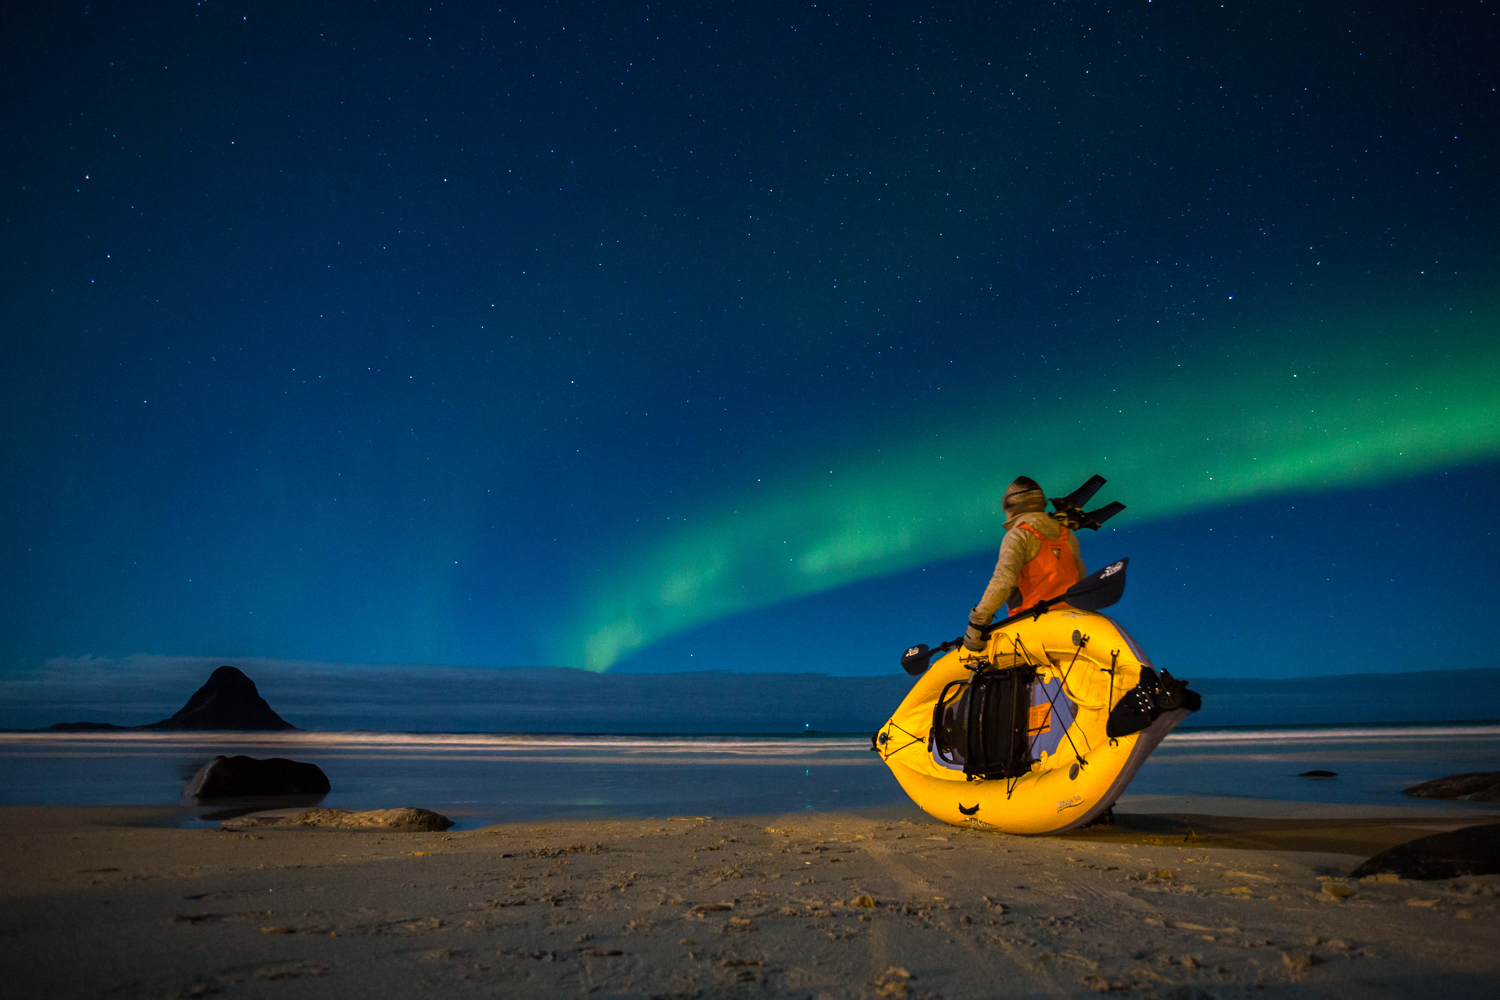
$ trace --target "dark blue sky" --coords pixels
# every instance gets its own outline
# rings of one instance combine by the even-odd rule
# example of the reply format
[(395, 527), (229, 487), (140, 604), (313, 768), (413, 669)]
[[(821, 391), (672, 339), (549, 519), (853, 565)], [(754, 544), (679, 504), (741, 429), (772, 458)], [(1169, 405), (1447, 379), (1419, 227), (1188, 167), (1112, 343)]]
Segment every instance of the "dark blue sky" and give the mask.
[(0, 669), (91, 653), (673, 669), (887, 671), (901, 645), (955, 634), (981, 589), (999, 539), (998, 488), (1024, 472), (1059, 494), (1098, 470), (1130, 509), (1084, 547), (1089, 565), (1131, 554), (1132, 588), (1118, 615), (1157, 659), (1187, 673), (1261, 674), (1496, 665), (1461, 596), (1500, 555), (1487, 515), (1500, 486), (1500, 294), (1496, 12), (1485, 3), (1302, 10), (1282, 4), (859, 4), (239, 5), (211, 2), (148, 5), (13, 4), (0, 18), (4, 451)]

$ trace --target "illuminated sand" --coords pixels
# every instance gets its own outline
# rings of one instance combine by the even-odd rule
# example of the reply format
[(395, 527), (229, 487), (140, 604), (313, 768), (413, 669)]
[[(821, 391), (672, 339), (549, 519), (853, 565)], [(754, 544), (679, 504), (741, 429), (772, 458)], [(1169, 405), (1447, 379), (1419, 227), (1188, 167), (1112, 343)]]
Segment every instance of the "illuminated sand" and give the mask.
[[(172, 813), (161, 808), (0, 808), (0, 957), (14, 995), (271, 996), (469, 995), (772, 996), (799, 997), (1077, 995), (1124, 988), (1159, 997), (1235, 996), (1263, 992), (1305, 995), (1484, 996), (1500, 971), (1499, 876), (1445, 883), (1351, 883), (1347, 898), (1328, 893), (1326, 876), (1346, 873), (1368, 849), (1455, 825), (1451, 816), (1236, 821), (1232, 818), (1135, 816), (1088, 839), (1024, 839), (945, 828), (910, 810), (747, 818), (605, 821), (513, 825), (445, 835), (281, 829), (242, 833), (143, 827)], [(1264, 849), (1226, 847), (1249, 836)]]

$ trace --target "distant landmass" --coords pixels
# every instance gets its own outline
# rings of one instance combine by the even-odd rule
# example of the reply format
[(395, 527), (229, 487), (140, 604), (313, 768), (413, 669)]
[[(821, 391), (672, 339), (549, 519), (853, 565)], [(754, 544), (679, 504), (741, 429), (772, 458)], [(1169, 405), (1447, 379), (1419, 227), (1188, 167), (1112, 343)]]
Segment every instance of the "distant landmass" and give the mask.
[(57, 723), (47, 727), (48, 731), (72, 732), (126, 731), (136, 727), (133, 727), (101, 722), (73, 722), (71, 723)]
[[(870, 733), (888, 717), (913, 684), (899, 669), (883, 676), (831, 676), (812, 673), (746, 674), (707, 672), (664, 674), (596, 674), (564, 668), (501, 668), (365, 665), (251, 659), (240, 663), (302, 727), (323, 730), (641, 734)], [(162, 730), (225, 729), (292, 730), (238, 668), (222, 666), (177, 714), (161, 719), (171, 703), (166, 694), (201, 677), (214, 661), (144, 657), (113, 661), (55, 661), (46, 677), (0, 683), (0, 727), (30, 729), (57, 718), (98, 718), (108, 712), (121, 727)], [(1184, 722), (1184, 728), (1480, 721), (1500, 721), (1500, 669), (1311, 676), (1293, 679), (1191, 678), (1204, 707)], [(108, 723), (78, 722), (52, 727), (58, 731), (106, 731)]]
[(1183, 727), (1231, 727), (1277, 725), (1332, 725), (1366, 723), (1392, 723), (1500, 721), (1500, 669), (1482, 669), (1311, 676), (1291, 679), (1204, 678), (1191, 684), (1202, 694), (1205, 709), (1186, 720)]
[(297, 731), (296, 727), (282, 719), (260, 695), (254, 681), (236, 667), (225, 665), (215, 670), (204, 685), (193, 694), (183, 708), (169, 718), (153, 723), (132, 727), (96, 722), (57, 723), (48, 728), (53, 731), (72, 732), (109, 731), (127, 729), (150, 730), (180, 730)]

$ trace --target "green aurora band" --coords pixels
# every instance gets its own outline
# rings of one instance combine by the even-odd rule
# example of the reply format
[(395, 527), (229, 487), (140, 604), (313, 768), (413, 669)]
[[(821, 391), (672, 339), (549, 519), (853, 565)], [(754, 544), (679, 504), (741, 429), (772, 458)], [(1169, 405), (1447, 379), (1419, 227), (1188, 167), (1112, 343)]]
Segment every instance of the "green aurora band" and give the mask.
[(1037, 384), (990, 401), (1011, 419), (974, 417), (972, 402), (927, 429), (926, 437), (839, 459), (837, 476), (812, 456), (792, 485), (734, 497), (648, 545), (616, 554), (586, 605), (583, 620), (595, 624), (582, 643), (572, 638), (569, 661), (599, 672), (642, 646), (727, 615), (996, 546), (1001, 533), (998, 497), (1014, 475), (1029, 474), (1058, 496), (1097, 471), (1110, 480), (1096, 502), (1120, 499), (1133, 522), (1280, 492), (1326, 490), (1382, 481), (1500, 456), (1500, 304), (1483, 308), (1430, 310), (1416, 317), (1371, 317), (1283, 324), (1279, 331), (1206, 338), (1192, 360), (1161, 362), (1157, 373), (1140, 368), (1106, 384)]

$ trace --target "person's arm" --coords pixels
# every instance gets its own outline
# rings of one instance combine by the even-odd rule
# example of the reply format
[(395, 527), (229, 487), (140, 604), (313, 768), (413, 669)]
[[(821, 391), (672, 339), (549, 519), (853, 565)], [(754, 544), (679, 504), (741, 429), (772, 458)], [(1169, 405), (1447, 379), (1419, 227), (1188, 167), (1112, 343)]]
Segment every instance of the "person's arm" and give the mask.
[(1029, 532), (1014, 528), (1008, 531), (1002, 543), (994, 572), (979, 604), (972, 608), (969, 617), (969, 625), (964, 636), (964, 647), (971, 651), (981, 651), (988, 642), (981, 629), (990, 623), (996, 610), (1006, 602), (1026, 562), (1040, 551), (1040, 540)]
[(1041, 546), (1040, 540), (1030, 532), (1012, 528), (1004, 537), (992, 577), (980, 601), (970, 612), (970, 623), (981, 625), (989, 624), (995, 612), (1006, 602), (1026, 562), (1037, 556)]

